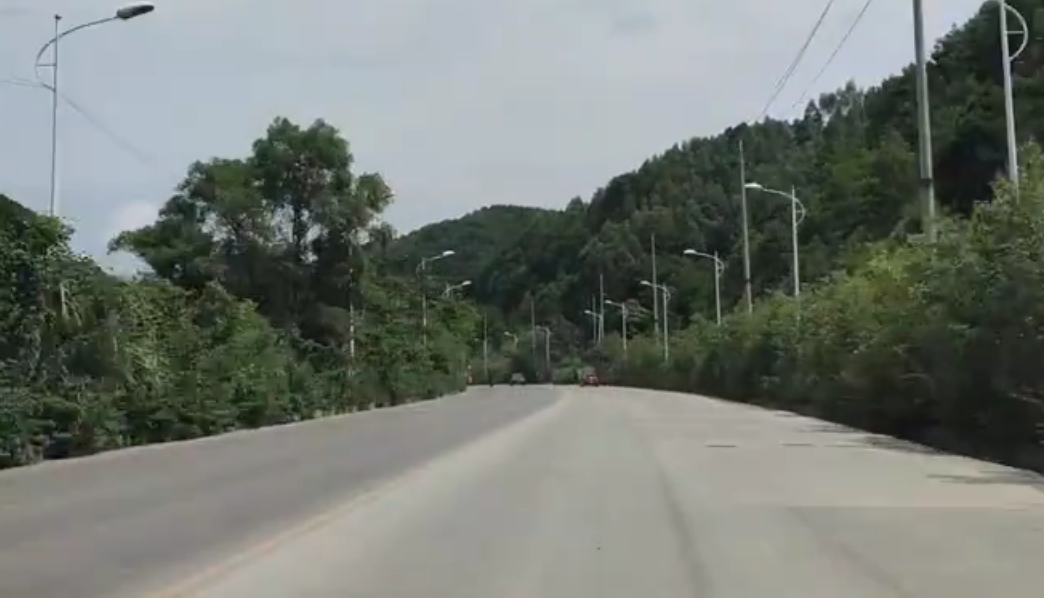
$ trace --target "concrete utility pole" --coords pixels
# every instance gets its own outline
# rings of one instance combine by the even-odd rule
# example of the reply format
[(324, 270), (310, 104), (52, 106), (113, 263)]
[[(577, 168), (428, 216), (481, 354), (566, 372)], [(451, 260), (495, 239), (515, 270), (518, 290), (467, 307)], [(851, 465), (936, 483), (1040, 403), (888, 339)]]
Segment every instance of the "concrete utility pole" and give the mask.
[(531, 327), (532, 355), (534, 367), (536, 367), (537, 359), (537, 342), (536, 333), (537, 327), (535, 321), (535, 298), (531, 295), (530, 307), (531, 317)]
[(750, 247), (749, 244), (749, 220), (747, 202), (747, 186), (745, 164), (745, 154), (743, 141), (739, 140), (740, 175), (741, 197), (742, 225), (743, 247), (744, 282), (745, 292), (748, 314), (752, 314), (753, 308), (751, 274)]
[(489, 382), (490, 380), (488, 362), (488, 317), (484, 312), (483, 317), (483, 366), (485, 381)]
[(922, 228), (931, 243), (937, 239), (936, 222), (936, 207), (933, 176), (933, 156), (931, 140), (930, 106), (927, 76), (927, 58), (925, 43), (923, 0), (913, 0), (916, 67), (917, 117), (919, 138), (919, 164), (920, 172), (919, 189), (924, 212), (924, 221)]
[(654, 311), (654, 329), (658, 340), (660, 335), (659, 328), (659, 318), (658, 281), (656, 254), (656, 249), (655, 234), (651, 234), (652, 278), (653, 299)]
[(604, 339), (604, 324), (605, 304), (604, 281), (604, 276), (600, 270), (599, 277), (599, 308), (598, 312), (599, 316), (598, 321), (598, 342), (601, 343)]

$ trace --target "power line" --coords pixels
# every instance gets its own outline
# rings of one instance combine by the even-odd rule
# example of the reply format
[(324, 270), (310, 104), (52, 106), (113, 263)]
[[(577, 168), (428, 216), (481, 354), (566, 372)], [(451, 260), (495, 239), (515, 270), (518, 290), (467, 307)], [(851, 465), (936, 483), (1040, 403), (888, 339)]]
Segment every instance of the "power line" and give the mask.
[(31, 88), (37, 88), (40, 86), (38, 84), (30, 81), (19, 78), (4, 78), (0, 80), (0, 84), (24, 87)]
[(84, 108), (65, 94), (60, 92), (59, 94), (62, 100), (82, 116), (98, 130), (105, 135), (112, 141), (145, 165), (151, 168), (157, 168), (155, 160), (150, 156), (121, 137), (99, 119), (91, 114)]
[(872, 4), (875, 0), (865, 0), (865, 1), (860, 11), (851, 24), (849, 28), (820, 70), (809, 84), (798, 100), (793, 104), (792, 109), (797, 107), (804, 102), (813, 88), (831, 65), (852, 34), (858, 26)]
[[(82, 116), (87, 122), (126, 152), (147, 167), (158, 170), (159, 168), (156, 162), (152, 157), (118, 134), (110, 127), (84, 107), (64, 93), (59, 92), (60, 100)], [(6, 78), (0, 79), (0, 84), (30, 88), (51, 90), (50, 86), (46, 84), (19, 77), (20, 78)], [(166, 175), (173, 173), (162, 172)]]
[(790, 79), (803, 58), (808, 48), (818, 32), (836, 0), (828, 0), (817, 21), (785, 73), (777, 82), (774, 90), (758, 118), (756, 120), (760, 121), (766, 116), (769, 110)]

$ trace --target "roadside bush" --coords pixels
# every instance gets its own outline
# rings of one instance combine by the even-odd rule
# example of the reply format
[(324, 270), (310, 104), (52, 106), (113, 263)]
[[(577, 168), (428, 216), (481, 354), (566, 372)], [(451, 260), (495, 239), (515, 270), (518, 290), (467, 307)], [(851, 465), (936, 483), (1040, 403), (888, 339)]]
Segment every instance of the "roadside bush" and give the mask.
[(1039, 447), (1044, 416), (1044, 369), (1039, 365), (1044, 346), (1044, 160), (1036, 145), (1023, 151), (1025, 165), (1018, 192), (1008, 183), (998, 183), (992, 203), (979, 205), (967, 221), (944, 221), (936, 244), (888, 241), (877, 244), (862, 265), (807, 288), (799, 300), (778, 295), (759, 302), (752, 316), (742, 312), (730, 315), (721, 327), (700, 323), (674, 337), (671, 360), (665, 365), (651, 338), (633, 339), (627, 360), (618, 355), (612, 368), (614, 380), (622, 384), (696, 392), (807, 413), (879, 432), (926, 442), (948, 449), (1035, 467), (1044, 466)]

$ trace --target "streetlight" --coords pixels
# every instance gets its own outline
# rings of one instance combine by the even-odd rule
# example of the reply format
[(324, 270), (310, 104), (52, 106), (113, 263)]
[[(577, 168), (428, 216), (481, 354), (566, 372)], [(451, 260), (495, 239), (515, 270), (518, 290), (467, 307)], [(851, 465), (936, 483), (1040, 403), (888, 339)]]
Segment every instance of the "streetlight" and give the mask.
[(433, 262), (455, 255), (455, 250), (445, 250), (440, 254), (422, 259), (419, 264), (416, 271), (421, 278), (422, 310), (422, 316), (423, 338), (424, 346), (426, 346), (427, 318), (427, 308), (425, 282), (423, 277), (427, 270), (427, 264)]
[(513, 350), (517, 350), (517, 347), (519, 340), (518, 336), (516, 334), (509, 332), (504, 332), (504, 335), (512, 339), (513, 341)]
[(720, 278), (725, 269), (724, 262), (718, 256), (717, 252), (710, 254), (692, 249), (686, 249), (683, 253), (683, 255), (701, 257), (714, 260), (715, 270), (715, 288), (716, 310), (717, 323), (720, 327), (722, 321), (721, 302), (721, 297)]
[(642, 280), (639, 284), (650, 287), (655, 291), (659, 291), (662, 296), (663, 332), (663, 346), (664, 362), (668, 364), (669, 358), (668, 318), (668, 304), (671, 295), (665, 284), (655, 284), (647, 280)]
[(545, 332), (545, 367), (549, 383), (552, 379), (550, 361), (550, 343), (551, 329), (545, 326), (536, 326), (535, 329)]
[(626, 360), (627, 354), (627, 325), (628, 309), (626, 304), (609, 300), (605, 300), (605, 303), (612, 306), (620, 308), (621, 312), (621, 318), (622, 330), (621, 334), (622, 342), (622, 349)]
[(469, 287), (471, 283), (470, 279), (456, 285), (451, 285), (447, 284), (443, 293), (443, 298), (449, 298), (454, 291)]
[[(1012, 63), (1021, 54), (1028, 44), (1029, 30), (1028, 24), (1020, 13), (1014, 8), (1007, 4), (1007, 0), (997, 0), (999, 11), (999, 29), (1002, 58), (1007, 147), (1008, 153), (1008, 174), (1010, 179), (1015, 186), (1016, 194), (1018, 189), (1018, 166), (1014, 108), (1013, 103)], [(1007, 16), (1009, 12), (1018, 20), (1022, 30), (1022, 43), (1013, 55), (1009, 52), (1009, 31), (1007, 25)]]
[(592, 318), (593, 334), (594, 343), (600, 342), (600, 331), (603, 327), (603, 315), (589, 309), (584, 311), (584, 314), (589, 316)]
[(791, 204), (792, 246), (793, 270), (793, 281), (794, 297), (798, 298), (800, 294), (799, 250), (798, 226), (804, 219), (807, 212), (804, 206), (797, 197), (793, 186), (790, 193), (764, 187), (757, 183), (752, 182), (745, 184), (746, 188), (757, 190), (767, 193), (785, 197)]
[[(50, 90), (52, 94), (51, 157), (49, 215), (57, 216), (57, 125), (59, 94), (58, 93), (59, 41), (70, 34), (83, 29), (113, 21), (126, 21), (153, 12), (156, 6), (145, 1), (125, 6), (116, 10), (112, 16), (85, 23), (60, 32), (60, 22), (62, 18), (60, 14), (54, 14), (54, 37), (42, 46), (39, 50), (34, 63), (37, 79), (41, 86)], [(40, 81), (39, 67), (52, 67), (52, 79), (50, 85)], [(40, 62), (43, 55), (48, 48), (53, 46), (52, 62), (44, 64)]]

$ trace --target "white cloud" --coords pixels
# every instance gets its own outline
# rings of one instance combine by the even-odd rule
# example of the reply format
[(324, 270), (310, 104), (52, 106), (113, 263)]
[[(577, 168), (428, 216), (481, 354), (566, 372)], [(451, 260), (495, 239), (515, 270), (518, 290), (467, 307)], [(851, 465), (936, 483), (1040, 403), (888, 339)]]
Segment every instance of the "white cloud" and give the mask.
[[(387, 216), (401, 231), (495, 202), (560, 206), (575, 194), (586, 196), (607, 179), (685, 137), (710, 134), (756, 115), (821, 9), (822, 2), (671, 0), (340, 0), (166, 0), (152, 15), (76, 33), (63, 43), (62, 89), (146, 157), (131, 155), (69, 108), (61, 113), (62, 210), (79, 226), (79, 245), (98, 254), (122, 219), (139, 225), (168, 195), (189, 161), (217, 155), (241, 155), (276, 114), (304, 121), (322, 116), (341, 128), (351, 141), (361, 168), (383, 172), (396, 190), (399, 201)], [(46, 205), (49, 128), (48, 96), (42, 92), (0, 85), (0, 190), (40, 209)], [(877, 2), (819, 87), (826, 91), (851, 78), (868, 85), (898, 70), (913, 58), (910, 2)], [(0, 77), (31, 75), (31, 58), (51, 34), (51, 13), (60, 11), (70, 25), (110, 14), (116, 5), (106, 0), (0, 0), (0, 7), (26, 9), (27, 16), (0, 16)], [(863, 0), (841, 0), (774, 113), (784, 115), (844, 32)], [(972, 15), (980, 0), (927, 0), (928, 34), (935, 38)]]

